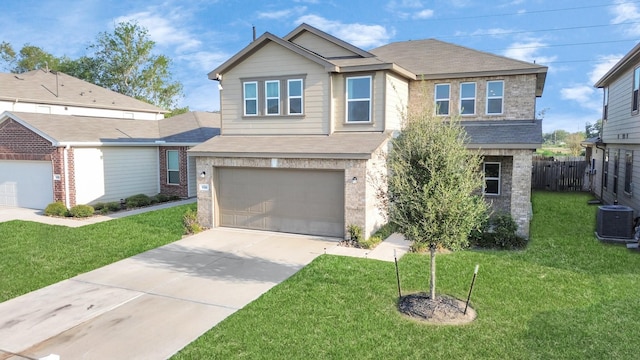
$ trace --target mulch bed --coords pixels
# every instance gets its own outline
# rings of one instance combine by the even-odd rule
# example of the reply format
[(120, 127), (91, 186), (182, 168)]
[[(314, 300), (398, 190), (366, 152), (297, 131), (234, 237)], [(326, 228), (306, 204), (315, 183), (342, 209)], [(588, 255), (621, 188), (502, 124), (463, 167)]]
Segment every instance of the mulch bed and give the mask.
[(434, 324), (453, 325), (460, 325), (472, 322), (477, 316), (476, 312), (469, 306), (465, 316), (464, 312), (465, 302), (455, 298), (444, 295), (438, 295), (432, 300), (427, 293), (415, 293), (400, 297), (398, 304), (398, 308), (400, 312), (414, 319)]

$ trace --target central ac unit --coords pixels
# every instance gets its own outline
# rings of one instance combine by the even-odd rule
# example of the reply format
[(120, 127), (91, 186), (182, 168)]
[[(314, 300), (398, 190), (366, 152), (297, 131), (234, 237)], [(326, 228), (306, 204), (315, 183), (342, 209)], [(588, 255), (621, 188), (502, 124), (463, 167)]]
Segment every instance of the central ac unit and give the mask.
[(617, 238), (624, 239), (629, 239), (633, 238), (633, 209), (629, 207), (620, 205), (603, 205), (598, 208), (597, 217), (597, 233), (599, 237)]

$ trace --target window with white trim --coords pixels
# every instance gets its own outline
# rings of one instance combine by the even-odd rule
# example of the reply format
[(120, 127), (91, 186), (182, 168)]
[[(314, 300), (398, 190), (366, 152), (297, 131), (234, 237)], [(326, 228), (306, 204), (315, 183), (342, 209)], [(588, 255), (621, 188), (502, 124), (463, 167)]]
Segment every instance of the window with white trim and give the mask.
[(609, 93), (609, 89), (608, 87), (604, 87), (603, 90), (603, 114), (602, 119), (605, 123), (608, 117), (608, 111)]
[(293, 115), (298, 115), (303, 113), (303, 99), (302, 95), (303, 89), (303, 79), (288, 79), (287, 82), (287, 87), (288, 99), (287, 104), (288, 114)]
[(637, 113), (639, 109), (639, 100), (640, 78), (640, 67), (634, 69), (633, 80), (632, 106), (632, 111), (633, 113)]
[(467, 83), (460, 83), (460, 115), (475, 115), (476, 90), (476, 82), (469, 82)]
[(180, 184), (179, 157), (179, 152), (176, 150), (166, 150), (167, 174), (167, 184), (171, 184), (178, 185)]
[(504, 86), (504, 81), (500, 80), (501, 81), (487, 81), (487, 92), (486, 113), (493, 115), (499, 115), (503, 113)]
[(633, 192), (632, 185), (633, 159), (633, 151), (626, 151), (625, 156), (625, 178), (624, 189), (625, 193), (630, 194)]
[(501, 162), (486, 162), (483, 164), (484, 170), (483, 168), (485, 184), (483, 194), (486, 195), (500, 195), (500, 186), (501, 178), (500, 180), (501, 172)]
[(274, 81), (265, 81), (265, 115), (280, 115), (280, 83), (279, 79)]
[(346, 123), (354, 123), (371, 122), (372, 76), (359, 76), (357, 77), (346, 77), (346, 99), (347, 103), (346, 110)]
[(254, 81), (252, 82), (244, 82), (243, 85), (244, 109), (244, 116), (253, 116), (258, 115), (258, 83)]
[(450, 91), (450, 84), (435, 84), (435, 97), (436, 115), (449, 115)]
[(603, 168), (602, 180), (604, 189), (607, 189), (608, 185), (609, 162), (609, 157), (610, 149), (607, 149), (605, 153)]
[(619, 160), (620, 150), (615, 148), (614, 153), (614, 164), (613, 183), (613, 187), (612, 191), (614, 195), (618, 193), (618, 186), (619, 166)]

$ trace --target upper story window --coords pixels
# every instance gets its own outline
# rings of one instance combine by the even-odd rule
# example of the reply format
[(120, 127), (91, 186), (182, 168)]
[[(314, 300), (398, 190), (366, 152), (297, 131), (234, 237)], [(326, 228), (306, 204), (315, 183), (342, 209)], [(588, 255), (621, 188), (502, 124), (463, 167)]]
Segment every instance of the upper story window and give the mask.
[(435, 84), (435, 95), (436, 115), (449, 115), (450, 91), (450, 84)]
[(265, 112), (268, 115), (280, 115), (280, 81), (275, 81), (265, 81), (265, 90), (266, 98), (265, 107), (266, 105)]
[(486, 113), (489, 114), (498, 115), (503, 113), (504, 84), (504, 81), (487, 81), (487, 96)]
[(460, 115), (475, 115), (476, 90), (476, 83), (471, 82), (469, 83), (460, 83)]
[(632, 106), (632, 112), (637, 113), (639, 109), (639, 98), (640, 78), (640, 68), (635, 68), (634, 70), (633, 81), (633, 85)]
[(287, 100), (288, 108), (288, 114), (302, 114), (303, 104), (302, 90), (303, 90), (303, 79), (291, 79), (287, 81), (288, 101)]
[(258, 115), (258, 86), (257, 82), (246, 82), (243, 84), (244, 108), (244, 115), (249, 116)]
[(371, 122), (372, 76), (360, 76), (358, 77), (350, 77), (346, 78), (346, 93), (347, 97), (346, 116), (346, 122)]
[(484, 162), (484, 174), (485, 184), (483, 193), (486, 195), (500, 195), (500, 187), (501, 163), (497, 162)]
[(171, 184), (178, 185), (180, 184), (179, 159), (179, 152), (176, 150), (166, 150), (167, 172), (167, 184)]
[(603, 90), (603, 118), (602, 116), (603, 122), (607, 120), (608, 116), (608, 109), (609, 93), (609, 89), (608, 87), (604, 87)]

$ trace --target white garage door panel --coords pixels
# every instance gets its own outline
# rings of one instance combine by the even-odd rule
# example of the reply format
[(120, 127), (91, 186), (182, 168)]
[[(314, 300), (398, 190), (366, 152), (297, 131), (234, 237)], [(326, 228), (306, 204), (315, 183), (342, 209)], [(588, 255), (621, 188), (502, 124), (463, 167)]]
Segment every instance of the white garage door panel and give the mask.
[(274, 169), (221, 168), (218, 171), (218, 181), (220, 218), (220, 225), (224, 226), (339, 237), (344, 236), (344, 171), (330, 171)]
[(49, 203), (53, 202), (53, 191), (52, 168), (51, 162), (45, 161), (20, 161), (0, 160), (0, 205), (30, 208), (37, 209), (44, 209)]

